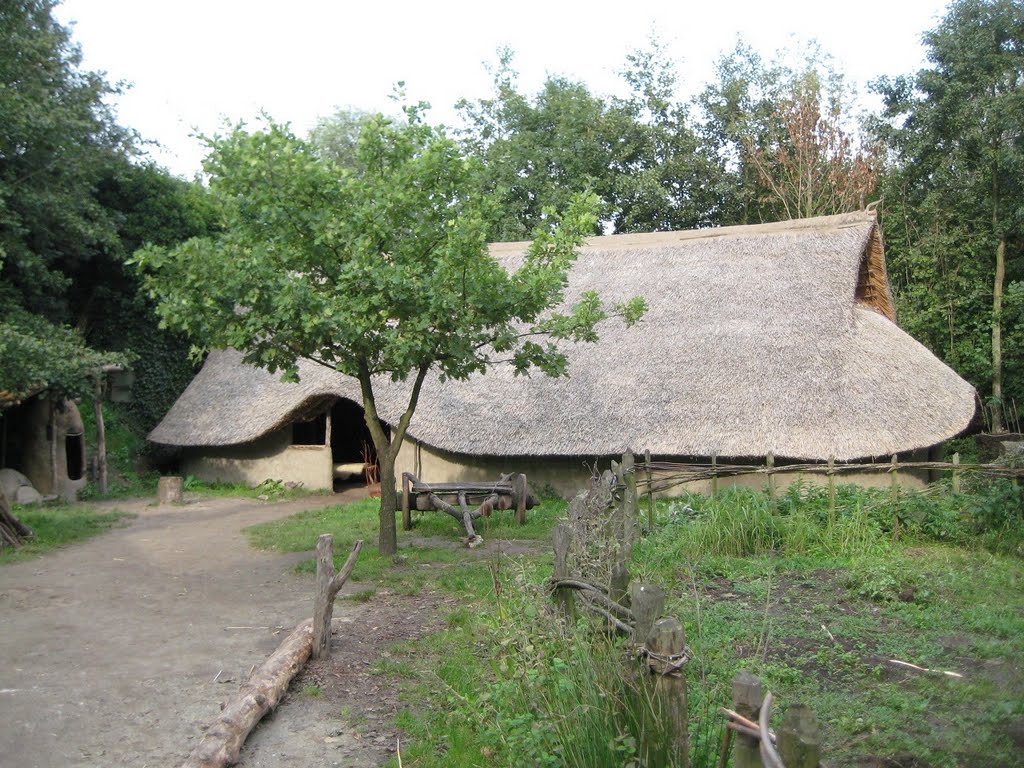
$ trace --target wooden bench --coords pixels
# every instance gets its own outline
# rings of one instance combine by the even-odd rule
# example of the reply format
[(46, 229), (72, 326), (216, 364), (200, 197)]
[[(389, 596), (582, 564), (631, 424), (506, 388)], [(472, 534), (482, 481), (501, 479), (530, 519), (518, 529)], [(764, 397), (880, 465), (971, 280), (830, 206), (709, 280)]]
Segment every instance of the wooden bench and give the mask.
[(464, 523), (468, 538), (467, 542), (471, 547), (482, 541), (473, 528), (472, 521), (483, 516), (490, 516), (493, 510), (516, 509), (516, 520), (521, 525), (526, 523), (526, 511), (538, 505), (536, 498), (530, 494), (525, 474), (503, 474), (496, 482), (452, 482), (428, 483), (421, 481), (411, 473), (405, 471), (402, 475), (402, 496), (403, 530), (412, 529), (412, 510), (426, 511), (433, 510), (445, 512)]

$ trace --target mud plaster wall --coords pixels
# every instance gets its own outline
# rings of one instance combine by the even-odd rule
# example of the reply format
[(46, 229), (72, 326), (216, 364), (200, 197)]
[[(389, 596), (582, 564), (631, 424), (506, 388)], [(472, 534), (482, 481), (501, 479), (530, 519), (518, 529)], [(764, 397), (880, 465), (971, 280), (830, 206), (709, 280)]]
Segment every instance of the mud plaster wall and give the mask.
[(333, 485), (333, 470), (330, 446), (291, 445), (291, 425), (287, 426), (252, 442), (234, 446), (197, 448), (184, 449), (181, 460), (183, 473), (210, 482), (241, 483), (253, 487), (268, 479), (302, 483), (305, 488), (312, 490), (331, 489)]

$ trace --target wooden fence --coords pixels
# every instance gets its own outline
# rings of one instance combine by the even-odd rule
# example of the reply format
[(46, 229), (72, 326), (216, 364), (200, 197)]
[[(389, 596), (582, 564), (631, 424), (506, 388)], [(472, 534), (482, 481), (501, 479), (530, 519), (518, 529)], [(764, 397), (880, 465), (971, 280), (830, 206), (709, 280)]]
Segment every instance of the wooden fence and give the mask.
[[(569, 621), (575, 621), (578, 610), (585, 610), (607, 629), (627, 635), (635, 655), (645, 667), (647, 683), (653, 690), (652, 700), (670, 738), (668, 766), (689, 766), (689, 725), (686, 666), (693, 655), (686, 642), (685, 628), (679, 618), (663, 615), (667, 595), (661, 586), (630, 581), (628, 564), (633, 548), (641, 536), (638, 473), (653, 472), (649, 462), (638, 466), (629, 452), (609, 470), (592, 479), (591, 487), (571, 502), (566, 520), (554, 529), (554, 572), (550, 582), (557, 610)], [(778, 736), (768, 728), (773, 697), (769, 691), (762, 696), (760, 679), (744, 671), (733, 680), (733, 709), (721, 708), (727, 719), (718, 766), (725, 767), (732, 746), (735, 768), (815, 768), (820, 762), (820, 735), (813, 713), (803, 705), (789, 706)], [(649, 758), (656, 746), (650, 743), (639, 744), (643, 764), (654, 764)]]

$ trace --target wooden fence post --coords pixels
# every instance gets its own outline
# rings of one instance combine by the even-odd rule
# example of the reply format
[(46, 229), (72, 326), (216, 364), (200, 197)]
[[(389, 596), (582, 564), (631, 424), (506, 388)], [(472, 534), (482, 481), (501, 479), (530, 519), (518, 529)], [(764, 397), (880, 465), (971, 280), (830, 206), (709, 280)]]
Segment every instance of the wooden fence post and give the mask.
[(955, 452), (952, 458), (952, 462), (954, 466), (952, 473), (952, 492), (955, 494), (961, 494), (961, 476), (959, 468), (960, 462), (960, 456), (959, 452)]
[(317, 588), (314, 605), (312, 657), (317, 658), (326, 657), (330, 654), (331, 623), (335, 598), (353, 570), (363, 543), (361, 539), (356, 541), (350, 554), (341, 570), (335, 574), (333, 560), (333, 536), (329, 534), (321, 534), (318, 538), (316, 550), (317, 554)]
[[(554, 551), (554, 581), (559, 581), (569, 577), (567, 561), (573, 535), (572, 530), (568, 525), (561, 523), (553, 531)], [(565, 618), (570, 621), (575, 621), (575, 596), (572, 588), (556, 586), (553, 595), (556, 604)]]
[(647, 520), (648, 524), (648, 534), (653, 533), (654, 529), (654, 513), (653, 490), (653, 480), (651, 464), (651, 454), (649, 448), (645, 452), (648, 510)]
[(775, 464), (773, 452), (769, 452), (766, 457), (767, 481), (768, 488), (771, 504), (774, 509), (776, 498), (776, 493), (774, 473), (773, 472)]
[(412, 529), (411, 508), (411, 482), (409, 472), (402, 472), (402, 518), (403, 530), (408, 531)]
[(625, 560), (618, 560), (614, 565), (611, 571), (609, 585), (609, 598), (620, 605), (625, 605), (625, 598), (628, 593), (630, 576), (627, 565)]
[(630, 553), (633, 546), (639, 539), (638, 499), (635, 466), (635, 457), (631, 450), (622, 455), (622, 473), (625, 486), (623, 502), (624, 506), (623, 515), (625, 540), (629, 543)]
[(893, 528), (892, 537), (894, 541), (898, 540), (900, 533), (900, 525), (897, 507), (899, 499), (898, 455), (894, 453), (891, 459), (890, 477), (891, 491), (891, 500), (893, 520)]
[[(757, 722), (763, 698), (761, 680), (747, 670), (742, 670), (732, 680), (734, 708), (737, 712), (750, 720)], [(750, 735), (738, 734), (735, 740), (734, 763), (735, 768), (762, 768), (757, 738)]]
[(717, 495), (719, 488), (719, 483), (717, 471), (717, 463), (718, 455), (716, 450), (711, 456), (712, 471), (711, 484), (711, 495), (713, 499)]
[(828, 460), (828, 467), (827, 474), (829, 493), (829, 520), (830, 526), (834, 526), (836, 521), (836, 500), (835, 477), (835, 460), (834, 456), (830, 456)]
[(786, 768), (818, 768), (821, 755), (821, 740), (820, 731), (815, 716), (808, 706), (796, 703), (787, 710), (778, 734), (778, 751)]
[(685, 629), (675, 617), (656, 620), (646, 642), (648, 652), (647, 661), (651, 674), (656, 675), (654, 687), (658, 710), (668, 722), (672, 740), (670, 765), (686, 767), (689, 761), (688, 742), (688, 713), (686, 681), (684, 671), (686, 642)]
[(513, 479), (513, 495), (516, 505), (516, 520), (519, 525), (525, 525), (527, 518), (526, 514), (527, 510), (528, 486), (526, 474), (521, 473), (517, 473)]
[(659, 586), (634, 582), (631, 586), (631, 607), (634, 617), (634, 644), (644, 645), (656, 621), (661, 615), (664, 609), (665, 601), (665, 590)]

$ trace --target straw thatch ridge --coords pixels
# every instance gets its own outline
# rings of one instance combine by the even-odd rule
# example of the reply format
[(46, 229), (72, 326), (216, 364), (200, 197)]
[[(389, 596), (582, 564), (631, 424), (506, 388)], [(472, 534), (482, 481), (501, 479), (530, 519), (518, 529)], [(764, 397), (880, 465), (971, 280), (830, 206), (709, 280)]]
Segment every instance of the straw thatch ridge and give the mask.
[[(516, 377), (505, 367), (460, 383), (427, 379), (409, 435), (437, 449), (459, 454), (496, 456), (609, 455), (630, 448), (665, 456), (776, 456), (814, 460), (849, 460), (928, 447), (958, 434), (972, 422), (975, 406), (975, 390), (889, 319), (893, 313), (881, 242), (872, 212), (747, 227), (593, 238), (582, 251), (571, 275), (567, 300), (593, 289), (610, 301), (645, 295), (651, 308), (640, 325), (629, 330), (612, 321), (602, 328), (600, 343), (569, 347), (570, 378)], [(344, 397), (360, 402), (357, 382), (312, 364), (301, 365), (301, 382), (285, 385), (273, 375), (241, 364), (239, 352), (213, 352), (203, 369), (149, 439), (178, 446), (221, 446), (248, 442), (288, 422), (323, 398)], [(379, 410), (386, 419), (396, 420), (405, 402), (406, 386), (380, 381)], [(514, 268), (526, 244), (493, 245), (493, 255)]]

